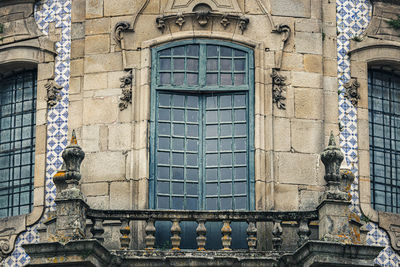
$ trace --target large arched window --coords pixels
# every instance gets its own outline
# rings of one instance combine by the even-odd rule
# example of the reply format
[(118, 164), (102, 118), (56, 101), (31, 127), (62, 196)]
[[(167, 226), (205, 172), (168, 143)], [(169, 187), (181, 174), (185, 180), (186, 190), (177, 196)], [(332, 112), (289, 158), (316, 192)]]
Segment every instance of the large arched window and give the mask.
[(368, 109), (369, 113), (370, 155), (371, 191), (371, 198), (373, 206), (376, 210), (391, 212), (400, 213), (400, 72), (392, 70), (387, 67), (375, 67), (368, 70)]
[(254, 205), (253, 201), (254, 189), (254, 141), (253, 110), (254, 106), (253, 53), (251, 49), (231, 43), (206, 40), (188, 40), (161, 46), (152, 49), (152, 110), (150, 172), (150, 207), (161, 209), (205, 209), (209, 210), (236, 209), (252, 209)]
[(35, 157), (35, 136), (36, 102), (36, 69), (34, 70), (24, 70), (8, 74), (0, 79), (0, 217), (14, 216), (31, 212), (33, 201), (33, 185)]

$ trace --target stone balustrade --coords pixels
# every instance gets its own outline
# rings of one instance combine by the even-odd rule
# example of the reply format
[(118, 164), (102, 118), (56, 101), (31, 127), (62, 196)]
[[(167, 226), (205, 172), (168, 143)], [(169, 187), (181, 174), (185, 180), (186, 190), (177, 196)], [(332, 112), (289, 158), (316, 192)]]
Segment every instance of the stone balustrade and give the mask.
[(197, 227), (195, 230), (197, 234), (197, 250), (201, 251), (205, 250), (206, 236), (207, 231), (205, 225), (206, 222), (222, 222), (223, 224), (221, 231), (222, 250), (231, 250), (231, 235), (232, 233), (231, 222), (248, 222), (247, 235), (247, 243), (249, 251), (257, 249), (257, 223), (264, 222), (273, 222), (272, 239), (273, 250), (279, 251), (281, 249), (283, 229), (281, 225), (282, 222), (296, 222), (299, 227), (297, 231), (298, 235), (298, 246), (300, 246), (308, 240), (311, 232), (309, 228), (309, 223), (318, 219), (318, 211), (292, 211), (288, 212), (282, 211), (235, 211), (231, 210), (221, 211), (176, 210), (102, 210), (88, 209), (86, 213), (87, 218), (92, 220), (93, 224), (91, 230), (93, 237), (101, 243), (104, 241), (103, 235), (104, 231), (103, 224), (106, 221), (121, 221), (121, 226), (120, 231), (121, 235), (120, 240), (120, 245), (121, 249), (129, 249), (132, 232), (129, 225), (131, 221), (146, 221), (145, 234), (145, 240), (146, 250), (154, 250), (155, 244), (156, 221), (168, 221), (172, 222), (171, 230), (171, 250), (180, 250), (181, 232), (180, 222), (186, 221), (197, 222)]

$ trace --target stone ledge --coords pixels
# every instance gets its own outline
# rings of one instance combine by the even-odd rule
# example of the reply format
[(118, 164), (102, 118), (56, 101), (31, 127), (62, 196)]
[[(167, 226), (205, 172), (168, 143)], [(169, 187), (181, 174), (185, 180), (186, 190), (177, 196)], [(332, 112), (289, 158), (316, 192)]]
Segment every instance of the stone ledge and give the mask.
[(309, 241), (298, 249), (291, 255), (284, 255), (280, 260), (278, 265), (279, 267), (290, 266), (302, 266), (306, 267), (311, 266), (315, 267), (332, 266), (338, 266), (343, 267), (350, 266), (354, 267), (369, 266), (375, 266), (374, 260), (384, 247), (374, 246), (358, 245), (321, 241)]
[(48, 243), (28, 244), (24, 244), (23, 247), (31, 259), (29, 266), (70, 266), (80, 267), (109, 266), (113, 266), (113, 260), (114, 258), (107, 249), (102, 246), (97, 240), (80, 240), (78, 241), (71, 241), (64, 245), (58, 242)]

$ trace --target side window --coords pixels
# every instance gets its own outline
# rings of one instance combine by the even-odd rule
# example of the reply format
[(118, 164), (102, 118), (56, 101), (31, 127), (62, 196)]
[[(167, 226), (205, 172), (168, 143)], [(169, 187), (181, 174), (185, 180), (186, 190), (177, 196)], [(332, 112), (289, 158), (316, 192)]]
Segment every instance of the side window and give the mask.
[(389, 70), (382, 68), (370, 68), (368, 72), (368, 98), (370, 145), (370, 168), (372, 205), (374, 209), (389, 212), (400, 213), (400, 72)]
[(12, 216), (30, 213), (32, 209), (33, 199), (33, 185), (35, 157), (35, 130), (36, 108), (36, 70), (25, 70), (0, 78), (0, 217)]
[(253, 140), (253, 86), (251, 82), (253, 67), (252, 51), (247, 48), (227, 43), (216, 44), (204, 41), (192, 41), (188, 44), (171, 45), (153, 50), (152, 113), (153, 123), (151, 137), (152, 152), (151, 157), (151, 192), (150, 196), (153, 208), (170, 209), (205, 209), (209, 210), (232, 209), (251, 209), (253, 201)]

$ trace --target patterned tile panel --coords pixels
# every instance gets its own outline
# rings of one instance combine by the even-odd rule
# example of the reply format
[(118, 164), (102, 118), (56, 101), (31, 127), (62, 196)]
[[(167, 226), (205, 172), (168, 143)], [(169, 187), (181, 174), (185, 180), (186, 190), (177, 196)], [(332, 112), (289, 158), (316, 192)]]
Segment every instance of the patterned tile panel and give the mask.
[[(370, 19), (372, 8), (368, 0), (337, 0), (337, 30), (338, 34), (337, 39), (338, 78), (339, 86), (339, 121), (342, 130), (340, 134), (340, 147), (345, 155), (344, 166), (351, 168), (357, 178), (352, 186), (352, 199), (351, 210), (360, 215), (358, 188), (358, 155), (357, 151), (358, 147), (357, 140), (357, 109), (344, 96), (344, 84), (350, 80), (350, 61), (347, 54), (350, 49), (350, 43), (351, 39), (361, 35), (368, 25)], [(389, 244), (389, 239), (386, 233), (380, 229), (372, 222), (367, 225), (369, 232), (367, 238), (367, 243), (371, 245), (376, 245), (385, 246), (385, 248), (376, 259), (375, 263), (381, 266), (399, 266), (400, 258), (392, 249)]]
[[(62, 164), (61, 154), (67, 144), (67, 133), (68, 129), (67, 125), (68, 113), (68, 93), (69, 87), (70, 65), (71, 31), (71, 0), (44, 0), (35, 7), (35, 18), (38, 26), (43, 33), (48, 35), (49, 27), (49, 23), (54, 23), (56, 28), (61, 28), (61, 40), (56, 43), (56, 48), (57, 54), (55, 65), (55, 81), (63, 87), (61, 94), (62, 98), (56, 106), (48, 110), (47, 154), (46, 163), (46, 175), (45, 198), (46, 212), (55, 210), (55, 203), (56, 189), (52, 179), (53, 176)], [(29, 228), (17, 238), (15, 249), (11, 255), (2, 262), (2, 266), (11, 267), (15, 267), (27, 265), (30, 259), (21, 246), (22, 244), (39, 242), (39, 237), (37, 231), (38, 224)]]

